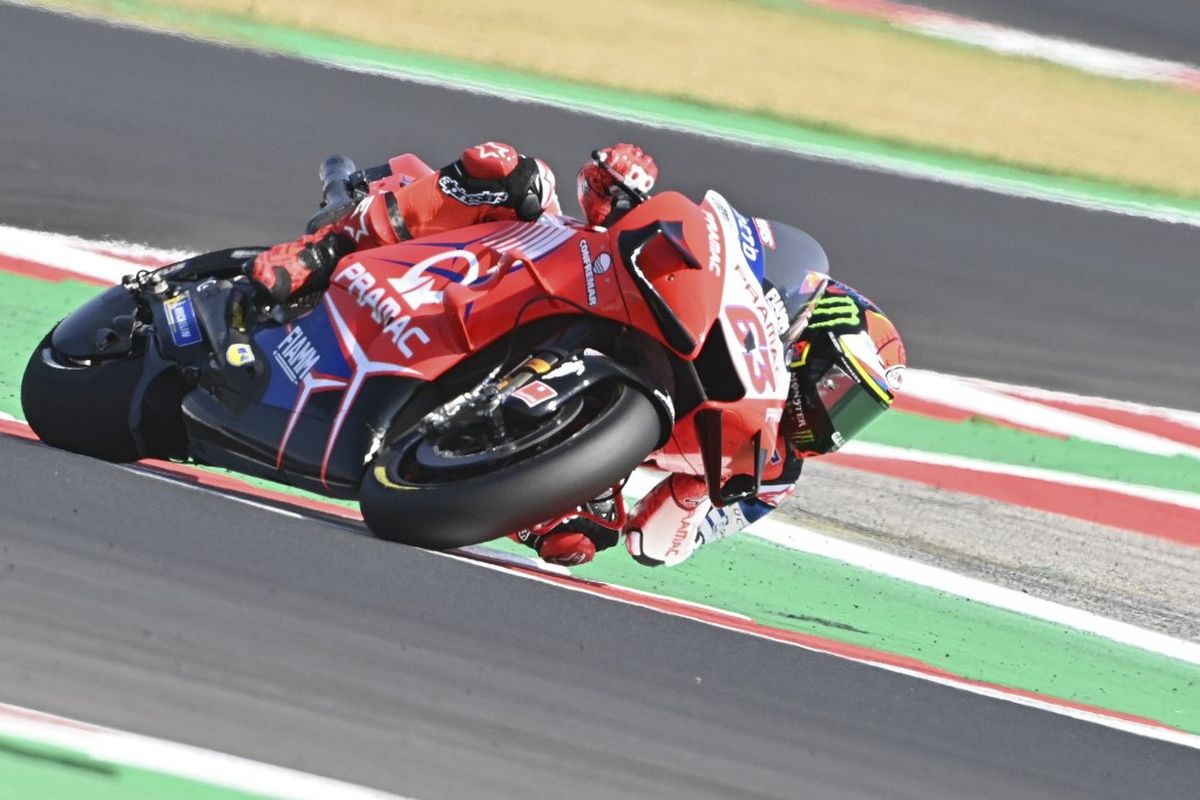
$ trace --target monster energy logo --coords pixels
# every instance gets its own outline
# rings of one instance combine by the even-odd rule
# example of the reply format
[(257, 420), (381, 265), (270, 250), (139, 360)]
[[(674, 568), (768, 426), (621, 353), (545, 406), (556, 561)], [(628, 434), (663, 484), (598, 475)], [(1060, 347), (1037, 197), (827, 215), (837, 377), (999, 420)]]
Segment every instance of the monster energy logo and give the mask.
[(853, 298), (844, 296), (828, 296), (821, 299), (814, 308), (808, 327), (812, 329), (840, 326), (858, 326), (861, 321), (859, 306)]

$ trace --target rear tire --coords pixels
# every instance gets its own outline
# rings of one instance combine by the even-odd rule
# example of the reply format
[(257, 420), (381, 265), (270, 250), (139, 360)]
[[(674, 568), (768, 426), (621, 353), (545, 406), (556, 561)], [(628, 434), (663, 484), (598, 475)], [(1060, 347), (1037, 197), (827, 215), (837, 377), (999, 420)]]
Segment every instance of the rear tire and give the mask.
[(542, 522), (593, 498), (628, 476), (659, 445), (662, 423), (654, 405), (643, 393), (615, 380), (593, 388), (605, 394), (587, 405), (587, 417), (572, 431), (540, 449), (482, 470), (474, 463), (468, 476), (455, 476), (451, 469), (414, 468), (417, 452), (431, 443), (416, 434), (399, 439), (380, 453), (365, 475), (360, 492), (360, 504), (367, 525), (379, 538), (434, 549), (447, 549), (481, 543)]

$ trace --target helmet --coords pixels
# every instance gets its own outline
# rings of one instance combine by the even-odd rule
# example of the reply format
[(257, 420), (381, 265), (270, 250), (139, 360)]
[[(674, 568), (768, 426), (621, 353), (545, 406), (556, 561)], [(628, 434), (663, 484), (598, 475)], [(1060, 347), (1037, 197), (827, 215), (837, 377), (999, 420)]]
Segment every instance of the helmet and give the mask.
[(824, 249), (812, 236), (792, 226), (763, 219), (746, 217), (733, 209), (743, 254), (762, 286), (766, 300), (775, 310), (792, 377), (780, 431), (790, 450), (800, 457), (834, 452), (890, 406), (901, 383), (906, 362), (905, 349), (893, 323), (870, 300), (853, 289), (828, 277), (829, 261)]
[(890, 406), (901, 385), (906, 364), (905, 348), (893, 323), (868, 299), (850, 287), (831, 280), (823, 296), (813, 307), (806, 325), (792, 342), (787, 342), (792, 379), (783, 422), (783, 434), (793, 452), (801, 456), (818, 455), (836, 451)]

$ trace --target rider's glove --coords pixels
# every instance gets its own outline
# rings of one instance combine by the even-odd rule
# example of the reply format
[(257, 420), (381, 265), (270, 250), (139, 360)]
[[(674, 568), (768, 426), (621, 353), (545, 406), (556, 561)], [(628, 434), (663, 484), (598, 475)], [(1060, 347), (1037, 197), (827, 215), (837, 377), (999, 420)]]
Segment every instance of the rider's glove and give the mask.
[(333, 226), (328, 226), (295, 241), (279, 244), (261, 253), (248, 265), (250, 278), (265, 292), (272, 304), (280, 303), (302, 290), (319, 290), (325, 288), (334, 267), (341, 258), (356, 249), (351, 237), (332, 231)]
[[(544, 561), (562, 566), (577, 566), (590, 562), (597, 552), (610, 548), (619, 542), (620, 532), (612, 528), (608, 528), (586, 517), (575, 517), (561, 523), (545, 534), (534, 534), (527, 531), (511, 534), (511, 538), (534, 549)], [(589, 502), (585, 509), (592, 514), (615, 522), (617, 511), (614, 499), (606, 495)]]
[(634, 206), (647, 198), (658, 176), (658, 169), (653, 159), (640, 148), (632, 144), (621, 143), (593, 152), (591, 161), (584, 165), (577, 176), (577, 195), (587, 223), (593, 225), (609, 225)]
[(562, 523), (546, 534), (534, 534), (524, 531), (512, 535), (512, 538), (534, 549), (544, 561), (562, 566), (577, 566), (591, 562), (597, 552), (613, 546), (619, 539), (619, 532), (602, 526), (590, 520), (577, 518)]

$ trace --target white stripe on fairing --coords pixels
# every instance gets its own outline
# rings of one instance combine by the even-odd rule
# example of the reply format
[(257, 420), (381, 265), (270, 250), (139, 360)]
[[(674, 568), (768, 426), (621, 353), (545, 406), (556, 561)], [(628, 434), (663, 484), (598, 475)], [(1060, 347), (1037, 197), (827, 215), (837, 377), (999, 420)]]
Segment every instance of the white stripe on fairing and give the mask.
[[(1200, 448), (1077, 413), (1049, 407), (1031, 400), (1024, 400), (995, 390), (1004, 385), (996, 383), (985, 385), (955, 376), (925, 370), (911, 369), (905, 372), (903, 395), (941, 404), (1047, 431), (1140, 452), (1164, 456), (1187, 455), (1200, 458)], [(1086, 402), (1086, 398), (1066, 394), (1077, 402)]]
[[(948, 675), (936, 675), (841, 652), (826, 650), (812, 644), (804, 644), (771, 634), (770, 630), (747, 630), (722, 623), (719, 619), (694, 617), (683, 612), (637, 603), (632, 599), (605, 594), (603, 589), (582, 584), (574, 585), (564, 584), (530, 571), (514, 571), (503, 566), (475, 561), (463, 556), (443, 552), (436, 554), (522, 578), (548, 584), (552, 586), (646, 609), (661, 614), (689, 619), (703, 624), (874, 667), (981, 696), (1017, 704), (1121, 731), (1146, 738), (1177, 744), (1200, 750), (1200, 736), (1173, 728), (1144, 723), (1097, 711), (1076, 708), (1052, 697), (1032, 697), (998, 686), (981, 685), (969, 679)], [(1195, 664), (1200, 655), (1187, 652), (1188, 657), (1181, 659)], [(1197, 647), (1187, 642), (1178, 642), (1186, 646)], [(663, 598), (673, 603), (677, 601), (673, 598)], [(660, 597), (643, 592), (649, 597)]]
[(85, 723), (0, 702), (0, 731), (9, 736), (82, 753), (96, 760), (169, 774), (201, 783), (271, 797), (293, 800), (413, 800), (402, 796), (197, 747)]
[(1200, 510), (1200, 494), (1104, 479), (1047, 469), (1014, 465), (854, 440), (847, 443), (839, 452), (863, 457), (946, 466), (956, 469), (1006, 475), (1111, 492), (1133, 497)]
[(514, 249), (520, 249), (530, 258), (536, 259), (557, 247), (575, 234), (573, 230), (550, 225), (530, 226), (519, 232), (483, 240), (484, 244), (498, 251), (503, 252)]

